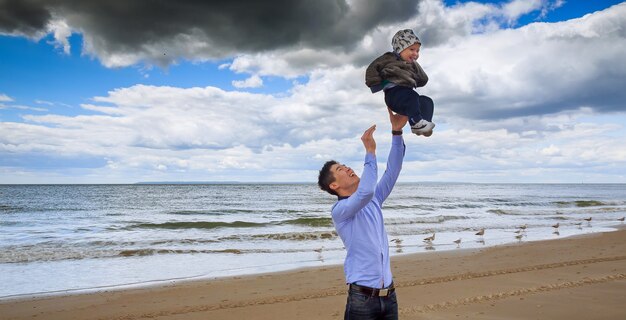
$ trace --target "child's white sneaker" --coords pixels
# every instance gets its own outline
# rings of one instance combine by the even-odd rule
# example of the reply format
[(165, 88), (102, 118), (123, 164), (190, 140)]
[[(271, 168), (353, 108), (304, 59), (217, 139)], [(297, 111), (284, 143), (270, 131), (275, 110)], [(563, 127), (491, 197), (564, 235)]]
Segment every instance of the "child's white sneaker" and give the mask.
[(425, 134), (432, 133), (432, 130), (435, 126), (435, 124), (426, 120), (423, 119), (411, 126), (411, 130), (413, 134), (420, 135)]

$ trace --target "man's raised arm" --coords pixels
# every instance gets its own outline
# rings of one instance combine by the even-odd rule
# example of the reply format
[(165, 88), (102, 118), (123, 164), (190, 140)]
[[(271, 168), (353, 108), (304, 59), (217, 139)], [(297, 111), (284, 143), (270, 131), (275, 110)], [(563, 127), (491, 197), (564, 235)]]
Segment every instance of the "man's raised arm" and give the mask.
[(360, 179), (358, 187), (355, 193), (343, 201), (339, 201), (332, 209), (332, 216), (335, 221), (341, 222), (351, 218), (370, 202), (374, 195), (378, 176), (377, 171), (377, 164), (375, 155), (376, 147), (376, 143), (373, 137), (376, 126), (374, 125), (366, 130), (361, 138), (366, 151), (363, 174)]
[(395, 114), (389, 109), (388, 109), (392, 130), (392, 142), (386, 169), (381, 179), (377, 185), (375, 195), (378, 201), (381, 203), (386, 199), (391, 192), (399, 176), (402, 166), (403, 159), (405, 152), (405, 146), (402, 134), (402, 129), (406, 124), (408, 120), (408, 117), (399, 114)]

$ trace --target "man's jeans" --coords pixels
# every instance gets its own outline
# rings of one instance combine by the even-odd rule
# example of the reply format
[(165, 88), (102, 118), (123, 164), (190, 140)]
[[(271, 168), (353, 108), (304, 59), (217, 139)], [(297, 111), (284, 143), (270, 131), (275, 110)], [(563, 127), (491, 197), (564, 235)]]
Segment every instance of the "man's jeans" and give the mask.
[(384, 297), (369, 296), (362, 293), (350, 290), (348, 295), (344, 318), (346, 320), (374, 320), (378, 319), (393, 320), (398, 320), (398, 308), (396, 295), (395, 291)]

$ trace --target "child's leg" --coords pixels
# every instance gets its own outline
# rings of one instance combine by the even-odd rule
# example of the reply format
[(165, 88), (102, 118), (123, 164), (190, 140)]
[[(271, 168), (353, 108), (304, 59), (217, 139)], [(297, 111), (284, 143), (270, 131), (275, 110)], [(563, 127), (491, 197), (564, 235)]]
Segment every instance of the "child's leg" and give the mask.
[(423, 118), (431, 123), (432, 121), (434, 110), (434, 103), (433, 101), (430, 97), (421, 95), (419, 97), (419, 104), (420, 112)]
[(385, 103), (391, 110), (399, 114), (407, 116), (409, 118), (409, 122), (411, 126), (415, 125), (418, 122), (423, 119), (419, 107), (419, 96), (412, 88), (401, 86), (397, 86), (385, 91)]

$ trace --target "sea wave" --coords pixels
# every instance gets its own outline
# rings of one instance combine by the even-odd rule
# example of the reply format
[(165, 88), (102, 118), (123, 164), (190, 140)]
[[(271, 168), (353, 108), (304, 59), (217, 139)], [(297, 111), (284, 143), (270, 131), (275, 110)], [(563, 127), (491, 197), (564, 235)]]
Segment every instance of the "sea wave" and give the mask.
[[(176, 210), (174, 211), (166, 212), (166, 214), (175, 215), (224, 215), (228, 213), (230, 212), (224, 212), (227, 211), (233, 211), (237, 212), (234, 210), (222, 210), (218, 211), (214, 210)], [(244, 213), (249, 213), (249, 211), (247, 212), (241, 212)]]
[[(103, 248), (75, 246), (70, 246), (54, 247), (50, 246), (38, 247), (30, 246), (32, 247), (11, 248), (8, 250), (3, 249), (0, 253), (0, 263), (4, 263), (8, 264), (17, 263), (47, 262), (69, 260), (99, 259), (114, 258), (136, 257), (157, 255), (194, 254), (233, 254), (270, 253), (305, 252), (313, 250), (311, 248), (298, 246), (291, 248), (239, 248), (235, 247), (215, 249), (205, 248), (154, 248), (148, 247), (126, 248)], [(328, 237), (336, 237), (336, 234), (328, 233)], [(257, 235), (260, 237), (267, 236), (270, 240), (272, 235)], [(298, 236), (294, 234), (293, 239), (300, 240)], [(305, 236), (311, 240), (315, 239)]]
[(608, 204), (601, 201), (593, 200), (578, 200), (574, 201), (557, 201), (555, 204), (560, 207), (592, 207), (603, 206), (608, 205)]
[(416, 212), (421, 211), (435, 211), (440, 208), (439, 207), (435, 205), (431, 204), (418, 203), (414, 204), (386, 204), (383, 208), (383, 210), (395, 210), (399, 211), (406, 210), (412, 210)]
[(272, 209), (271, 212), (273, 212), (283, 214), (289, 214), (316, 213), (325, 213), (328, 211), (324, 209), (323, 210), (317, 209), (307, 208), (305, 209)]
[(441, 209), (451, 210), (460, 209), (471, 209), (482, 208), (486, 205), (479, 203), (464, 203), (460, 202), (458, 203), (450, 203), (432, 204), (434, 203), (426, 204), (422, 203), (408, 204), (399, 204), (385, 205), (383, 209), (386, 210), (413, 210), (417, 212), (420, 211), (435, 211)]
[(458, 204), (445, 204), (440, 206), (440, 208), (445, 209), (471, 209), (482, 208), (485, 206), (481, 204), (464, 203), (460, 203)]
[(23, 223), (22, 222), (14, 221), (0, 221), (0, 226), (7, 227), (9, 227), (23, 225)]
[(51, 208), (53, 207), (19, 206), (5, 206), (0, 208), (0, 213), (42, 213), (40, 212), (49, 213), (61, 213), (82, 212), (86, 212), (94, 210), (91, 208), (67, 207), (57, 207)]
[(45, 261), (76, 260), (94, 258), (108, 258), (118, 256), (119, 250), (114, 249), (92, 248), (83, 248), (76, 246), (62, 245), (64, 246), (33, 246), (5, 247), (0, 249), (0, 263), (25, 263)]
[(268, 224), (266, 223), (248, 222), (244, 221), (222, 222), (198, 221), (186, 221), (182, 222), (175, 222), (153, 223), (141, 223), (132, 225), (127, 227), (126, 229), (202, 229), (231, 228), (249, 228), (266, 226)]
[(24, 211), (24, 209), (23, 207), (7, 205), (0, 204), (0, 213), (14, 213)]
[(231, 222), (215, 221), (182, 221), (155, 223), (144, 223), (136, 222), (128, 226), (115, 228), (111, 229), (185, 229), (206, 229), (229, 228), (255, 228), (276, 225), (298, 225), (310, 227), (332, 227), (333, 223), (331, 217), (300, 217), (294, 219), (270, 221), (266, 222), (236, 221)]
[(219, 238), (218, 240), (223, 241), (245, 241), (262, 239), (269, 240), (290, 240), (294, 241), (315, 240), (329, 239), (331, 240), (337, 238), (337, 233), (334, 231), (312, 231), (308, 232), (296, 232), (274, 233), (257, 234), (247, 235), (233, 235)]
[(551, 208), (543, 208), (531, 210), (529, 209), (492, 209), (486, 210), (487, 213), (499, 215), (524, 216), (534, 216), (532, 217), (544, 216), (553, 214), (569, 216), (592, 215), (616, 212), (626, 212), (626, 207), (622, 206), (609, 206), (605, 205), (599, 206), (581, 206), (570, 205)]
[(527, 214), (527, 213), (522, 211), (518, 211), (499, 209), (490, 209), (486, 211), (489, 213), (499, 215), (512, 215), (523, 214)]
[(118, 255), (123, 257), (140, 256), (147, 256), (161, 254), (207, 254), (222, 253), (243, 254), (247, 250), (235, 249), (230, 249), (212, 250), (208, 249), (204, 250), (200, 249), (161, 249), (146, 248), (142, 249), (135, 249), (123, 250), (118, 253)]
[(390, 218), (385, 218), (385, 224), (390, 226), (395, 225), (422, 224), (442, 223), (446, 221), (455, 220), (469, 219), (471, 218), (466, 216), (444, 215), (438, 215), (434, 216), (424, 216), (412, 217)]
[(278, 223), (284, 225), (300, 225), (312, 227), (329, 227), (333, 226), (332, 218), (328, 217), (303, 217), (295, 219), (287, 220)]

